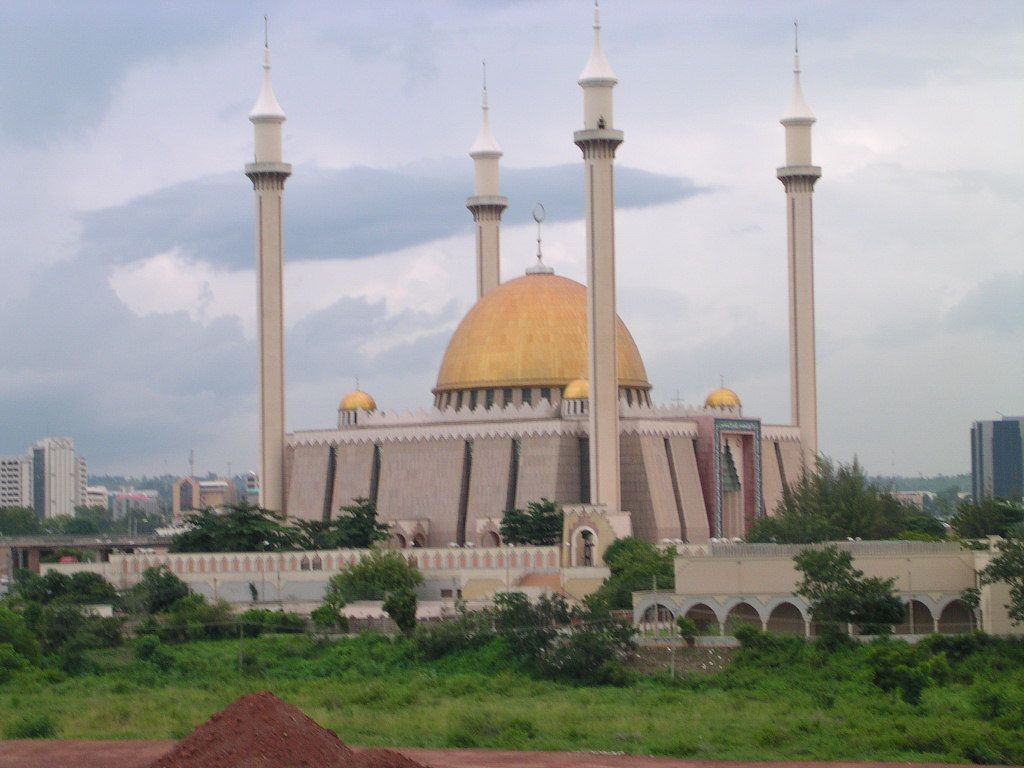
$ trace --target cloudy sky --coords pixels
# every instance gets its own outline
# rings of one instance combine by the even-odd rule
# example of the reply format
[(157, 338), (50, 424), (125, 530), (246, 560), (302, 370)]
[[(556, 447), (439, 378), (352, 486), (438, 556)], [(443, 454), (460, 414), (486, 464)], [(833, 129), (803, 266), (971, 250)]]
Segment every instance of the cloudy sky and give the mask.
[[(70, 434), (96, 473), (181, 473), (193, 447), (199, 469), (242, 470), (256, 463), (255, 331), (252, 190), (241, 169), (253, 151), (248, 113), (259, 87), (263, 11), (270, 13), (275, 90), (287, 113), (285, 153), (295, 167), (286, 192), (288, 428), (333, 425), (337, 401), (357, 377), (386, 410), (426, 406), (445, 343), (474, 296), (472, 220), (463, 206), (473, 182), (467, 151), (479, 124), (480, 60), (487, 58), (494, 130), (505, 151), (503, 185), (511, 200), (503, 233), (503, 277), (519, 276), (532, 258), (534, 232), (528, 213), (538, 200), (550, 211), (544, 251), (557, 272), (582, 280), (584, 263), (581, 158), (570, 137), (583, 120), (577, 79), (592, 42), (588, 0), (491, 2), (18, 2), (0, 5), (0, 157), (8, 179), (0, 188), (0, 453), (17, 453), (43, 435)], [(789, 419), (784, 196), (774, 174), (783, 157), (781, 116), (791, 92), (792, 18), (799, 16), (805, 93), (816, 114), (815, 161), (824, 168), (815, 199), (820, 424), (822, 450), (843, 461), (858, 455), (870, 471), (911, 474), (968, 471), (970, 421), (1024, 410), (1024, 8), (1019, 2), (701, 2), (606, 0), (603, 9), (605, 51), (617, 74), (616, 119), (627, 138), (619, 153), (618, 268), (621, 312), (645, 358), (657, 399), (699, 403), (721, 376), (743, 396), (745, 411), (775, 424)]]

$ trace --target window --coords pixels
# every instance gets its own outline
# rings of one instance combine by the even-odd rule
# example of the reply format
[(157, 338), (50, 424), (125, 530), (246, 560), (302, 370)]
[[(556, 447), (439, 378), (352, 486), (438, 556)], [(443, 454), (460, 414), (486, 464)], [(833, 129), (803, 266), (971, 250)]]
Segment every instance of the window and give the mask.
[(627, 405), (632, 406), (633, 402), (632, 390), (627, 388), (625, 391)]
[(532, 404), (532, 390), (528, 388), (524, 388), (522, 391), (522, 400), (523, 404), (530, 405)]
[(461, 391), (456, 394), (456, 402), (455, 409), (461, 409), (462, 405), (463, 394)]
[(477, 407), (477, 390), (473, 390), (470, 392), (469, 407), (470, 410), (475, 410)]
[(505, 406), (513, 403), (513, 388), (505, 388), (503, 391), (503, 399)]
[(543, 400), (547, 400), (550, 404), (551, 400), (551, 388), (542, 388), (540, 392), (540, 398)]
[(494, 404), (495, 396), (495, 389), (487, 389), (485, 395), (485, 406), (488, 410), (493, 408)]

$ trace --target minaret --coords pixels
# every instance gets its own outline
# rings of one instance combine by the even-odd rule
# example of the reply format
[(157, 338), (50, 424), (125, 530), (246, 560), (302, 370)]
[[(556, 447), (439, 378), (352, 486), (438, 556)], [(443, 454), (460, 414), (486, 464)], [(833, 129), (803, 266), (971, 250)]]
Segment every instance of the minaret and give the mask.
[(260, 505), (284, 513), (284, 388), (283, 265), (283, 186), (291, 171), (291, 165), (282, 161), (282, 125), (286, 117), (274, 94), (271, 82), (269, 45), (265, 38), (262, 88), (249, 117), (254, 126), (255, 142), (255, 161), (245, 166), (245, 174), (253, 183), (256, 200), (256, 240), (258, 303), (260, 440)]
[(784, 186), (787, 199), (788, 266), (789, 277), (791, 392), (792, 419), (800, 430), (806, 471), (814, 471), (818, 454), (813, 256), (813, 188), (822, 170), (812, 164), (811, 131), (815, 118), (807, 104), (801, 88), (798, 43), (795, 38), (794, 61), (794, 87), (792, 100), (788, 113), (780, 122), (785, 127), (786, 145), (786, 165), (777, 170), (777, 176)]
[(467, 198), (467, 208), (472, 212), (476, 228), (476, 255), (477, 299), (500, 284), (500, 226), (502, 214), (508, 204), (507, 198), (500, 195), (499, 182), (499, 161), (503, 153), (494, 137), (489, 124), (489, 111), (486, 78), (486, 63), (484, 63), (484, 77), (482, 103), (482, 124), (478, 135), (469, 152), (474, 161), (475, 171), (474, 196)]
[(585, 163), (589, 380), (589, 403), (590, 501), (616, 510), (620, 508), (619, 419), (619, 402), (616, 353), (616, 303), (614, 235), (614, 189), (613, 168), (616, 149), (623, 142), (623, 132), (613, 129), (613, 89), (617, 81), (601, 49), (599, 5), (595, 0), (593, 49), (589, 60), (578, 81), (584, 93), (584, 129), (574, 133), (574, 141), (582, 151)]

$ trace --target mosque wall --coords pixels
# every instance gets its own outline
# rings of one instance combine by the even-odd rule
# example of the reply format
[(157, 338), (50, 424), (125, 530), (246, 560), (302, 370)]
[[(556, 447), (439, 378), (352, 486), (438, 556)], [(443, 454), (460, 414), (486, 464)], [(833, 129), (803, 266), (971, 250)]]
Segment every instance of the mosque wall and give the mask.
[(660, 436), (623, 433), (620, 439), (620, 455), (622, 498), (622, 508), (632, 514), (634, 534), (649, 541), (660, 541), (664, 538), (676, 539), (681, 537), (680, 520), (675, 500), (664, 438)]
[(782, 462), (783, 477), (785, 478), (785, 482), (792, 486), (798, 483), (803, 472), (803, 453), (800, 442), (779, 441), (779, 446)]
[(521, 438), (521, 448), (516, 497), (516, 508), (525, 508), (528, 503), (543, 498), (553, 499), (565, 503), (579, 503), (580, 499), (580, 463), (578, 438), (574, 435), (549, 435), (545, 436), (525, 436)]
[(762, 490), (766, 515), (773, 515), (778, 504), (782, 500), (784, 486), (780, 468), (779, 457), (781, 453), (779, 440), (762, 439)]
[(465, 535), (468, 542), (473, 542), (479, 546), (483, 545), (476, 524), (487, 518), (500, 518), (508, 502), (508, 490), (512, 460), (513, 442), (512, 438), (479, 438), (474, 440), (472, 472), (469, 489)]
[(427, 546), (443, 546), (458, 540), (458, 522), (465, 448), (465, 441), (457, 439), (387, 442), (382, 445), (380, 475), (377, 506), (380, 520), (386, 522), (428, 520)]
[(336, 447), (336, 462), (330, 509), (332, 516), (336, 516), (341, 506), (350, 505), (354, 499), (360, 497), (369, 498), (371, 493), (374, 447), (373, 443), (359, 443), (357, 444), (341, 444)]
[(670, 438), (669, 442), (672, 453), (674, 467), (682, 505), (681, 526), (681, 537), (691, 543), (704, 543), (710, 538), (709, 521), (698, 470), (694, 442), (691, 438), (681, 436)]
[(328, 481), (327, 475), (330, 450), (327, 445), (301, 445), (287, 447), (285, 474), (287, 485), (286, 506), (289, 516), (307, 520), (319, 520), (323, 518), (325, 497)]

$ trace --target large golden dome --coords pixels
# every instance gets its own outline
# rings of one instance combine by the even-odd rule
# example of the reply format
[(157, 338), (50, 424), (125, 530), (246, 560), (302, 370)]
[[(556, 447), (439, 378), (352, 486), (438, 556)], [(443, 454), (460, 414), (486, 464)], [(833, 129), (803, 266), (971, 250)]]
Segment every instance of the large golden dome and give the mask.
[[(434, 392), (491, 388), (544, 386), (561, 387), (588, 374), (587, 293), (585, 286), (573, 280), (552, 274), (529, 274), (500, 285), (488, 293), (471, 308), (454, 333), (443, 358)], [(620, 387), (650, 390), (644, 365), (634, 340), (621, 319), (617, 319), (617, 366)]]

